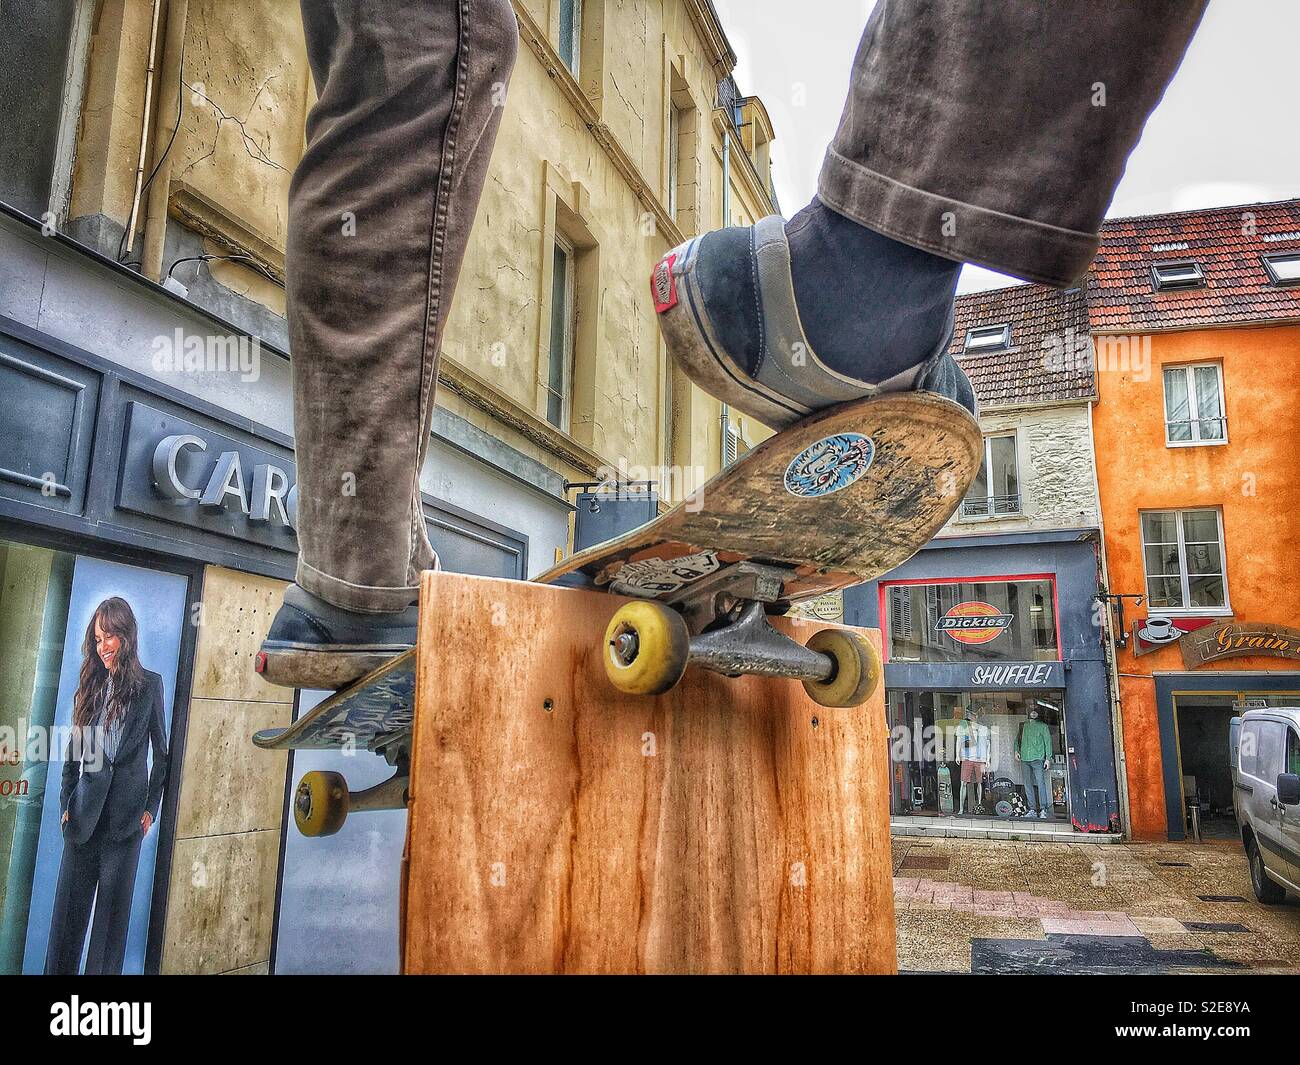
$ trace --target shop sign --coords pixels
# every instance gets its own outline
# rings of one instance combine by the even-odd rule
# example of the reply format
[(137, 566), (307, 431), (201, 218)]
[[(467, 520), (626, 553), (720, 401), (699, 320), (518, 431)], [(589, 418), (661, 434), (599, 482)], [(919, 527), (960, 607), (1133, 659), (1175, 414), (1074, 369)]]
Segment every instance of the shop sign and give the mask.
[(134, 400), (128, 406), (117, 507), (173, 523), (285, 550), (296, 551), (296, 469), (293, 462)]
[(967, 601), (954, 606), (938, 619), (936, 626), (939, 631), (946, 633), (957, 642), (968, 645), (976, 645), (988, 643), (1000, 635), (1010, 627), (1014, 619), (1014, 615), (1001, 612), (998, 608), (981, 601)]
[(1204, 627), (1182, 637), (1180, 643), (1185, 665), (1190, 669), (1228, 658), (1248, 656), (1266, 656), (1300, 660), (1300, 630), (1278, 625), (1250, 625), (1228, 622)]
[(1223, 616), (1171, 617), (1152, 615), (1146, 619), (1133, 621), (1132, 653), (1136, 656), (1141, 656), (1179, 642), (1183, 635), (1209, 625), (1225, 622)]
[(1035, 663), (1019, 663), (981, 664), (971, 668), (970, 683), (971, 687), (1009, 688), (1032, 687), (1059, 687), (1063, 685), (1061, 662)]

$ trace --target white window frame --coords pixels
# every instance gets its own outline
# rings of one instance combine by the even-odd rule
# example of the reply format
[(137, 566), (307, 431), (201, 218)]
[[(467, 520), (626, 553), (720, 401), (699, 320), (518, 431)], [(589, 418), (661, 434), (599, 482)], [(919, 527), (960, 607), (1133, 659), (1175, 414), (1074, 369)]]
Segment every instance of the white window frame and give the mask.
[[(1172, 260), (1152, 263), (1151, 270), (1153, 288), (1159, 292), (1199, 288), (1205, 285), (1204, 271), (1197, 260)], [(1167, 277), (1162, 275), (1162, 271), (1170, 272), (1181, 271), (1182, 276)]]
[[(575, 357), (576, 267), (576, 249), (573, 243), (556, 233), (554, 245), (565, 253), (565, 263), (563, 305), (560, 311), (563, 315), (562, 357), (560, 391), (558, 395), (551, 386), (551, 372), (556, 356), (551, 340), (557, 310), (554, 304), (554, 276), (552, 282), (551, 320), (548, 324), (548, 359), (544, 390), (547, 400), (544, 416), (548, 422), (565, 433), (569, 431), (571, 415), (572, 383)], [(550, 421), (550, 399), (556, 395), (560, 402), (559, 424)], [(554, 248), (551, 255), (554, 261)]]
[(563, 9), (566, 4), (571, 4), (573, 13), (572, 38), (568, 43), (571, 49), (571, 58), (566, 60), (564, 56), (564, 41), (560, 40), (557, 50), (572, 75), (576, 78), (580, 76), (581, 64), (583, 0), (559, 0), (561, 14), (560, 25), (563, 26)]
[[(1162, 368), (1162, 393), (1164, 408), (1165, 441), (1167, 447), (1190, 447), (1219, 446), (1228, 444), (1228, 429), (1226, 413), (1226, 395), (1222, 362), (1199, 362), (1199, 363), (1167, 365)], [(1189, 418), (1192, 433), (1192, 440), (1176, 440), (1171, 438), (1170, 431), (1167, 374), (1176, 371), (1184, 371), (1189, 400), (1189, 415), (1193, 413), (1192, 406), (1196, 401), (1195, 382), (1195, 369), (1213, 366), (1217, 373), (1220, 414), (1218, 419), (1222, 425), (1223, 434), (1221, 438), (1201, 438), (1200, 422), (1214, 419), (1202, 418), (1198, 409), (1194, 412), (1198, 417)]]
[[(982, 498), (987, 509), (986, 513), (967, 513), (966, 506), (968, 500), (979, 501), (969, 494), (963, 498), (958, 511), (961, 521), (979, 522), (1023, 517), (1023, 490), (1016, 494), (1016, 510), (996, 511), (996, 500), (1003, 497), (988, 493)], [(991, 487), (992, 441), (996, 439), (1011, 439), (1015, 461), (1015, 478), (1018, 486), (1022, 484), (1018, 433), (1014, 430), (984, 434), (982, 468), (985, 472), (986, 487)]]
[(963, 354), (1005, 350), (1010, 347), (1010, 339), (1011, 327), (1009, 322), (997, 325), (972, 327), (967, 330), (963, 350)]
[[(1191, 506), (1184, 508), (1139, 510), (1139, 532), (1144, 574), (1143, 594), (1146, 598), (1148, 612), (1166, 616), (1230, 616), (1233, 612), (1231, 607), (1222, 511), (1220, 507)], [(1221, 562), (1224, 597), (1224, 605), (1217, 607), (1202, 607), (1190, 605), (1190, 573), (1188, 568), (1184, 527), (1184, 515), (1194, 512), (1213, 512), (1216, 517), (1219, 552)], [(1153, 577), (1147, 570), (1147, 542), (1145, 538), (1145, 517), (1149, 515), (1174, 515), (1176, 523), (1179, 564), (1179, 574), (1183, 602), (1188, 605), (1181, 607), (1155, 606), (1151, 605), (1150, 582)], [(1156, 573), (1155, 579), (1170, 576)]]
[(681, 108), (670, 99), (669, 104), (668, 162), (667, 191), (668, 201), (666, 206), (669, 216), (675, 220), (678, 212), (680, 169)]
[[(1288, 250), (1279, 252), (1262, 254), (1261, 259), (1269, 276), (1271, 284), (1278, 287), (1288, 287), (1300, 285), (1300, 250)], [(1293, 266), (1297, 271), (1296, 275), (1284, 277), (1279, 273), (1277, 267), (1279, 262), (1285, 262)]]

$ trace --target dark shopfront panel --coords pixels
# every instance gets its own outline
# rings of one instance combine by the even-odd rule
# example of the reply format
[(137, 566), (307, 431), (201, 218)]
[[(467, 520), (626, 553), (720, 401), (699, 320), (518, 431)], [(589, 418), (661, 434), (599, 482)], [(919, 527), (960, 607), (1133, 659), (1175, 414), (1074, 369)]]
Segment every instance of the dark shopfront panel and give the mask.
[(1050, 764), (1044, 768), (1052, 818), (1068, 816), (1076, 830), (1119, 831), (1120, 819), (1107, 664), (1094, 602), (1099, 589), (1096, 530), (1067, 530), (1056, 532), (955, 538), (935, 541), (884, 579), (845, 592), (845, 622), (882, 629), (886, 653), (885, 676), (892, 726), (905, 726), (893, 736), (905, 740), (894, 753), (892, 813), (958, 813), (962, 799), (960, 758), (952, 757), (952, 732), (967, 719), (967, 710), (991, 731), (987, 765), (982, 777), (983, 816), (1016, 816), (1024, 794), (1024, 772), (1014, 757), (1031, 708), (1051, 735)]
[[(293, 532), (295, 467), (288, 437), (29, 328), (0, 318), (0, 575), (6, 576), (0, 608), (0, 631), (9, 634), (0, 679), (5, 696), (0, 723), (0, 972), (41, 970), (46, 940), (58, 923), (50, 913), (60, 858), (58, 813), (62, 750), (36, 750), (24, 737), (28, 725), (57, 726), (68, 716), (83, 651), (87, 611), (108, 597), (123, 597), (139, 622), (141, 665), (162, 678), (169, 746), (165, 798), (138, 865), (139, 878), (129, 920), (126, 971), (205, 971), (205, 956), (162, 957), (174, 919), (228, 942), (248, 915), (203, 909), (215, 892), (170, 894), (175, 882), (188, 882), (190, 863), (179, 854), (176, 878), (170, 875), (172, 850), (199, 840), (252, 838), (264, 825), (218, 825), (256, 802), (233, 807), (210, 794), (182, 800), (184, 780), (199, 759), (220, 757), (219, 749), (186, 748), (187, 732), (210, 739), (213, 722), (245, 695), (215, 692), (191, 699), (198, 628), (207, 609), (208, 564), (279, 580), (291, 580), (297, 543)], [(431, 538), (449, 570), (518, 578), (527, 575), (527, 538), (519, 533), (426, 496)], [(256, 896), (255, 868), (232, 864), (206, 873)], [(228, 786), (284, 792), (282, 769), (268, 777), (261, 766)], [(292, 903), (281, 899), (278, 917), (292, 919)], [(177, 834), (178, 818), (188, 825), (183, 841)], [(196, 780), (215, 776), (208, 765)]]

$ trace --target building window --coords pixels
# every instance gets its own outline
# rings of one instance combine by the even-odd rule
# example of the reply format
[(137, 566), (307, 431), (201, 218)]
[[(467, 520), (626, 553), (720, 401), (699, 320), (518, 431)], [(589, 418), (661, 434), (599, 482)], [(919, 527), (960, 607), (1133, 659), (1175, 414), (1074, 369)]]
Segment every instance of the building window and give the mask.
[(0, 38), (0, 100), (4, 101), (5, 136), (0, 139), (0, 200), (38, 218), (50, 210), (62, 217), (70, 190), (73, 157), (95, 6), (87, 0), (65, 0), (55, 3), (4, 5)]
[(559, 51), (560, 57), (576, 78), (579, 74), (581, 59), (582, 27), (582, 0), (560, 0)]
[(964, 353), (973, 353), (1004, 350), (1010, 347), (1010, 324), (1000, 324), (998, 325), (970, 328), (967, 332), (964, 347)]
[(989, 661), (1047, 662), (1059, 660), (1053, 578), (1047, 576), (1009, 580), (993, 578), (969, 581), (882, 584), (886, 616), (884, 628), (888, 635), (888, 660), (893, 661), (952, 663)]
[(571, 386), (574, 357), (575, 293), (574, 248), (569, 242), (557, 236), (554, 246), (549, 356), (546, 386), (547, 400), (547, 421), (566, 432), (569, 427)]
[(1265, 255), (1261, 257), (1272, 283), (1279, 286), (1300, 285), (1300, 251), (1294, 251)]
[(666, 105), (664, 159), (665, 205), (667, 212), (684, 234), (693, 234), (699, 231), (699, 182), (700, 147), (699, 143), (700, 117), (687, 81), (676, 63), (670, 63), (664, 87)]
[(978, 519), (1017, 515), (1021, 512), (1015, 433), (984, 437), (985, 454), (981, 467), (962, 504), (961, 515), (963, 519)]
[(667, 210), (670, 216), (675, 219), (678, 211), (681, 149), (681, 108), (675, 103), (669, 103), (668, 160), (667, 190), (668, 196)]
[(1141, 517), (1143, 549), (1148, 607), (1150, 611), (1225, 612), (1228, 608), (1221, 515), (1217, 509), (1144, 512)]
[(1224, 416), (1224, 392), (1221, 366), (1217, 364), (1202, 364), (1164, 368), (1166, 439), (1168, 446), (1226, 443), (1226, 420)]
[(1151, 268), (1154, 288), (1160, 291), (1202, 287), (1204, 283), (1204, 276), (1200, 265), (1193, 261), (1154, 263)]

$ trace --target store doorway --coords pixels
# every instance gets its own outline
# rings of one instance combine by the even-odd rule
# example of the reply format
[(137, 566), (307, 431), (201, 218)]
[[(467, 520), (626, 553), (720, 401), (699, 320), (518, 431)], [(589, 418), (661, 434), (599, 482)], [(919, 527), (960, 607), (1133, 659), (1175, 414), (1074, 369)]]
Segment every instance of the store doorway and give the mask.
[(1175, 695), (1174, 704), (1186, 838), (1195, 840), (1197, 827), (1202, 840), (1234, 840), (1240, 837), (1234, 812), (1231, 770), (1230, 723), (1243, 710), (1235, 695)]

